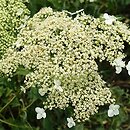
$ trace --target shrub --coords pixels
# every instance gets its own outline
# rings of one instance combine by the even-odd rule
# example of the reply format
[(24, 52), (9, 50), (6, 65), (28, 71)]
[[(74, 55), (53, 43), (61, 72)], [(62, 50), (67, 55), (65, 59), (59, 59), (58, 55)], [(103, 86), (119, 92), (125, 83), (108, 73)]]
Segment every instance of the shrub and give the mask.
[[(24, 80), (19, 86), (24, 93), (30, 89), (30, 88), (34, 87), (38, 90), (39, 94), (43, 99), (44, 108), (52, 110), (54, 108), (66, 109), (67, 107), (71, 107), (74, 113), (72, 114), (77, 122), (84, 121), (88, 120), (90, 116), (98, 112), (99, 107), (108, 104), (114, 103), (115, 101), (112, 97), (111, 92), (106, 83), (102, 79), (98, 72), (98, 68), (97, 61), (107, 60), (112, 66), (114, 61), (118, 58), (124, 58), (125, 56), (123, 53), (124, 43), (129, 43), (130, 39), (130, 32), (126, 25), (118, 21), (115, 17), (107, 16), (114, 19), (109, 25), (105, 20), (107, 20), (105, 17), (95, 18), (89, 15), (82, 14), (72, 18), (67, 11), (58, 12), (54, 12), (51, 8), (43, 8), (29, 20), (26, 27), (21, 30), (16, 42), (13, 46), (9, 48), (3, 57), (0, 61), (0, 72), (10, 80), (14, 75), (18, 74), (17, 71), (21, 68), (29, 71), (25, 75)], [(46, 97), (46, 100), (43, 98)]]

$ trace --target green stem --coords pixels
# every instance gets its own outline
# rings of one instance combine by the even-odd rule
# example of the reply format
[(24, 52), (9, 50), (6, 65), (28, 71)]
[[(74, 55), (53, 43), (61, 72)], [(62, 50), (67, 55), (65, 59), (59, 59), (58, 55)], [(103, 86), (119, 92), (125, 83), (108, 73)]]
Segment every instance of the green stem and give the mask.
[(12, 101), (16, 98), (16, 94), (7, 104), (3, 107), (2, 108), (0, 111), (0, 114)]
[(24, 110), (26, 110), (37, 100), (33, 100), (29, 105), (24, 108)]
[(1, 119), (0, 118), (0, 122), (1, 122), (10, 126), (18, 127), (20, 127), (16, 125), (9, 122), (5, 121)]
[(1, 122), (10, 126), (16, 127), (19, 128), (29, 128), (26, 126), (21, 126), (13, 124), (4, 120), (0, 119), (0, 123)]

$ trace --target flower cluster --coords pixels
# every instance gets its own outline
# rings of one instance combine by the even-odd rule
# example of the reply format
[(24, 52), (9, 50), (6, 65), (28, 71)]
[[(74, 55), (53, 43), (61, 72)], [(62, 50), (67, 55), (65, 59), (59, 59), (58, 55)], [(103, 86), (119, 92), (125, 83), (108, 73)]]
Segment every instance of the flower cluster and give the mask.
[[(88, 119), (92, 115), (98, 112), (99, 107), (109, 103), (113, 103), (114, 100), (111, 96), (110, 89), (106, 87), (106, 83), (102, 79), (98, 72), (98, 66), (96, 62), (99, 58), (99, 61), (106, 60), (112, 63), (118, 57), (124, 57), (122, 51), (124, 47), (123, 42), (129, 42), (130, 40), (129, 32), (127, 26), (117, 20), (111, 25), (105, 23), (103, 18), (95, 18), (91, 16), (83, 14), (75, 16), (75, 18), (69, 17), (66, 11), (59, 12), (55, 12), (50, 8), (43, 8), (29, 20), (26, 27), (21, 30), (17, 40), (15, 44), (7, 50), (7, 52), (0, 61), (0, 72), (7, 75), (8, 77), (12, 77), (19, 67), (21, 66), (31, 71), (25, 76), (24, 84), (21, 88), (24, 93), (27, 89), (32, 87), (36, 87), (41, 96), (47, 95), (46, 101), (43, 102), (45, 111), (47, 109), (53, 110), (51, 109), (56, 108), (64, 109), (71, 105), (74, 111), (74, 117), (76, 121), (84, 121)], [(40, 109), (36, 109), (38, 119), (45, 117), (45, 112), (43, 116)], [(73, 121), (68, 118), (68, 122), (70, 122), (67, 127), (71, 127), (75, 125)], [(21, 10), (18, 11), (21, 13)]]
[(22, 26), (25, 25), (27, 18), (28, 20), (29, 11), (22, 1), (23, 0), (0, 0), (0, 54), (3, 54), (6, 49), (7, 48), (14, 42), (15, 42), (17, 34), (18, 34)]
[(80, 16), (76, 18), (85, 26), (86, 34), (88, 38), (89, 39), (93, 50), (91, 52), (91, 56), (97, 58), (101, 61), (105, 60), (109, 61), (112, 66), (113, 61), (119, 57), (123, 59), (125, 56), (126, 55), (122, 53), (124, 48), (124, 43), (129, 44), (130, 42), (130, 31), (126, 24), (123, 23), (119, 21), (113, 16), (111, 16), (105, 13), (104, 15), (99, 18), (94, 18), (94, 17), (83, 14)]

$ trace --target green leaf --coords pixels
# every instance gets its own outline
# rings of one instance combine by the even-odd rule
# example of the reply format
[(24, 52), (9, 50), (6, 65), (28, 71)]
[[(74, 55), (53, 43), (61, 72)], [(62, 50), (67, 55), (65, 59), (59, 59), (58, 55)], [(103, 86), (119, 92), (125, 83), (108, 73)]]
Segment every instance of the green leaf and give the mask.
[(19, 98), (15, 98), (13, 102), (11, 104), (12, 107), (17, 107), (21, 105), (18, 99)]
[(0, 87), (0, 98), (3, 94), (5, 89), (1, 86)]
[(38, 92), (37, 88), (33, 87), (35, 88), (31, 88), (28, 94), (28, 97), (32, 100), (38, 100), (36, 99), (40, 98), (40, 96)]
[(54, 125), (53, 127), (54, 123), (55, 122), (51, 122), (51, 118), (50, 120), (51, 116), (47, 116), (47, 118), (45, 119), (43, 119), (43, 126), (45, 130), (54, 130)]
[(15, 74), (16, 75), (23, 75), (23, 76), (27, 75), (30, 71), (24, 68), (20, 68), (22, 67), (18, 68), (18, 69)]
[(84, 125), (83, 124), (79, 124), (75, 126), (75, 130), (84, 130)]
[(127, 0), (125, 1), (126, 5), (130, 4), (130, 0)]
[(0, 124), (0, 130), (5, 130), (3, 126)]
[(62, 1), (60, 0), (47, 0), (51, 3), (52, 3), (55, 8), (60, 9), (61, 9), (62, 5)]

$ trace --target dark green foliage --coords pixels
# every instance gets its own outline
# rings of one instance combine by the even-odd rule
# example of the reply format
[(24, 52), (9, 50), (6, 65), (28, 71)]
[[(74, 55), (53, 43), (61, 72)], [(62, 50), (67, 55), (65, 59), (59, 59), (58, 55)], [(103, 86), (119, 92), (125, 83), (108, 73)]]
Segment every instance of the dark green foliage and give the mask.
[(40, 8), (44, 7), (48, 7), (49, 6), (53, 8), (53, 9), (60, 10), (67, 10), (71, 12), (74, 12), (81, 9), (85, 9), (84, 10), (86, 14), (90, 14), (95, 16), (99, 16), (102, 13), (106, 12), (112, 15), (117, 15), (121, 16), (125, 18), (126, 17), (130, 17), (130, 0), (97, 0), (94, 2), (88, 2), (88, 0), (28, 0), (30, 1), (28, 5), (28, 6), (31, 11), (32, 15), (33, 15), (37, 12), (38, 12)]

